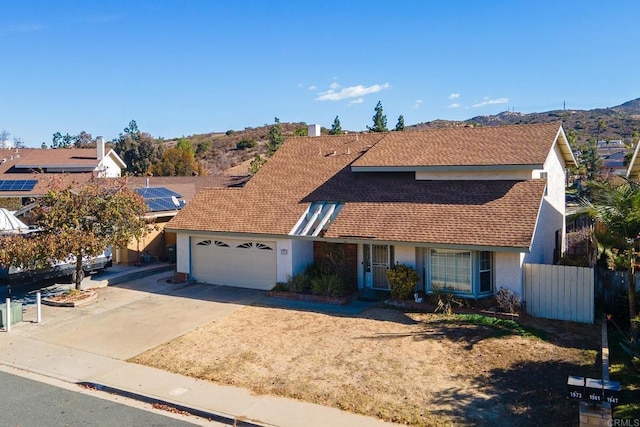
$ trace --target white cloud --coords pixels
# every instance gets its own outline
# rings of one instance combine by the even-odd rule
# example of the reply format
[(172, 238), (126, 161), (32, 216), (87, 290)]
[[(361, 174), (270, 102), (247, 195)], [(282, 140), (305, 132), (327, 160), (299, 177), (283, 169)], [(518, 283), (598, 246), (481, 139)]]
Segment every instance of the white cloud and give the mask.
[(451, 94), (450, 94), (448, 98), (449, 98), (450, 100), (457, 99), (461, 96), (460, 95), (459, 93), (453, 93)]
[(488, 97), (484, 97), (482, 102), (475, 104), (474, 104), (470, 107), (473, 108), (482, 107), (487, 105), (502, 104), (506, 103), (510, 100), (507, 98), (499, 98), (491, 99)]
[(448, 104), (448, 108), (460, 108), (461, 105), (458, 103), (453, 103), (449, 105)]
[(325, 92), (321, 92), (315, 100), (320, 101), (337, 101), (349, 98), (358, 98), (363, 96), (381, 91), (390, 87), (390, 83), (386, 83), (382, 84), (378, 84), (366, 87), (362, 85), (360, 85), (342, 88), (339, 92), (332, 88)]
[(364, 100), (362, 99), (364, 98), (359, 98), (354, 100), (353, 100), (349, 102), (349, 105), (358, 104), (362, 104)]
[(333, 82), (330, 86), (329, 85), (330, 89), (334, 90), (340, 88), (340, 84), (336, 83), (338, 82)]
[(414, 104), (411, 108), (414, 109), (419, 109), (421, 106), (423, 102), (423, 101), (419, 99), (420, 100), (416, 100)]
[(309, 86), (308, 90), (310, 91), (314, 91), (317, 90), (317, 86), (313, 85)]
[(20, 24), (18, 25), (12, 25), (0, 27), (0, 31), (4, 32), (13, 33), (29, 33), (42, 30), (44, 25), (38, 24)]

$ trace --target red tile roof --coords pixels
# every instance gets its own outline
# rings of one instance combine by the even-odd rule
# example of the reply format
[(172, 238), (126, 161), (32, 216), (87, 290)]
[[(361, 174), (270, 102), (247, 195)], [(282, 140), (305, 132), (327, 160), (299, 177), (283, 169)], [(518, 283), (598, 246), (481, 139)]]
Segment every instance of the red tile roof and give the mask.
[[(400, 132), (389, 134), (351, 134), (338, 136), (302, 137), (288, 139), (278, 151), (242, 189), (208, 189), (200, 191), (194, 198), (167, 226), (175, 230), (287, 235), (312, 201), (341, 202), (345, 205), (325, 234), (326, 238), (347, 239), (373, 239), (399, 242), (527, 248), (531, 241), (546, 182), (542, 180), (518, 181), (416, 181), (411, 173), (383, 173), (351, 172), (351, 165), (360, 162), (390, 137), (398, 147), (405, 143), (417, 157), (424, 158), (418, 141), (424, 141), (423, 132)], [(550, 149), (557, 132), (540, 132), (540, 137), (552, 139), (543, 143), (519, 138), (534, 146), (528, 152), (535, 152), (533, 160), (526, 161), (526, 156), (518, 156), (526, 165), (544, 159), (539, 145)], [(517, 136), (518, 126), (508, 130), (508, 135)], [(528, 136), (533, 132), (529, 129), (524, 129)]]

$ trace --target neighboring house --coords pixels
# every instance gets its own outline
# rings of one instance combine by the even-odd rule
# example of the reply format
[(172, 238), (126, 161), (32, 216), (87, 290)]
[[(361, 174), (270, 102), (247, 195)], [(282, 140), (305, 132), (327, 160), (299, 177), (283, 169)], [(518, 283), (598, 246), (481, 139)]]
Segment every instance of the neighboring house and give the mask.
[[(55, 182), (63, 189), (71, 184), (82, 185), (94, 177), (109, 179), (120, 177), (122, 172), (127, 166), (114, 150), (105, 150), (104, 138), (97, 137), (97, 148), (21, 149), (0, 149), (0, 198), (14, 198), (13, 209), (17, 209), (16, 216), (28, 215), (29, 210), (35, 206), (34, 200), (46, 194)], [(242, 186), (247, 177), (219, 176), (191, 176), (189, 177), (127, 177), (127, 184), (146, 199), (149, 209), (146, 217), (153, 218), (157, 225), (155, 230), (139, 241), (133, 242), (129, 247), (114, 251), (114, 262), (131, 263), (137, 262), (141, 253), (148, 252), (151, 256), (159, 258), (168, 258), (166, 245), (175, 244), (175, 235), (171, 234), (167, 236), (163, 231), (164, 225), (172, 217), (193, 197), (198, 190), (209, 187)]]
[(338, 246), (347, 260), (351, 280), (360, 288), (388, 289), (386, 270), (397, 262), (417, 268), (421, 278), (419, 286), (428, 292), (451, 291), (468, 298), (491, 296), (498, 288), (507, 288), (522, 296), (522, 263), (552, 263), (565, 251), (565, 169), (576, 164), (563, 130), (559, 124), (517, 126), (439, 129), (415, 132), (366, 133), (288, 139), (251, 180), (241, 189), (204, 189), (167, 224), (166, 229), (177, 234), (177, 272), (199, 282), (263, 289), (268, 289), (297, 273)]
[(141, 239), (133, 242), (126, 248), (118, 249), (114, 255), (114, 263), (138, 263), (141, 254), (145, 252), (154, 259), (167, 259), (171, 261), (175, 261), (169, 252), (176, 241), (175, 233), (165, 232), (165, 226), (181, 209), (185, 207), (198, 191), (209, 188), (241, 187), (248, 180), (247, 176), (216, 175), (216, 176), (146, 177), (127, 177), (127, 185), (145, 198), (149, 209), (145, 217), (153, 219), (155, 225), (154, 229)]
[(603, 159), (602, 166), (601, 165), (602, 170), (612, 174), (620, 175), (624, 175), (627, 169), (625, 165), (625, 156), (632, 151), (624, 145), (623, 140), (602, 140), (597, 142), (596, 154)]
[(23, 203), (27, 203), (29, 199), (46, 194), (54, 180), (63, 186), (73, 183), (81, 183), (86, 182), (94, 176), (107, 178), (121, 176), (121, 170), (127, 166), (118, 155), (112, 149), (105, 153), (104, 139), (99, 137), (96, 148), (33, 149), (35, 148), (5, 149), (0, 149), (0, 198), (17, 197), (22, 199)]

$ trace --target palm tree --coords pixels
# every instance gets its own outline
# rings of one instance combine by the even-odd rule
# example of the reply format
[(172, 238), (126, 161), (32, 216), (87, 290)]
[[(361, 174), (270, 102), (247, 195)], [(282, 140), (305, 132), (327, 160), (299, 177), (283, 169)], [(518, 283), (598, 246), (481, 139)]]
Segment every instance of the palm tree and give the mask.
[(604, 231), (611, 246), (626, 256), (628, 296), (629, 310), (632, 330), (637, 328), (637, 322), (632, 321), (637, 315), (636, 308), (634, 274), (635, 258), (638, 253), (638, 244), (640, 240), (640, 184), (626, 179), (623, 179), (616, 184), (611, 182), (592, 184), (596, 189), (593, 203), (583, 199), (583, 204), (587, 209), (591, 217), (603, 226)]

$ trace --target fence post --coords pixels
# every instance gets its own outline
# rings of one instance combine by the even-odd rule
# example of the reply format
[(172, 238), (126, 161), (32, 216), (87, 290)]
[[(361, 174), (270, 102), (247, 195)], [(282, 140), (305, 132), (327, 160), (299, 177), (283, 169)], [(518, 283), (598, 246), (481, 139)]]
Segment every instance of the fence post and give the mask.
[(37, 316), (36, 321), (37, 323), (41, 323), (42, 318), (41, 317), (41, 292), (38, 291), (36, 294), (36, 302)]
[(5, 328), (6, 332), (10, 332), (11, 330), (11, 303), (10, 298), (6, 298), (6, 323)]

